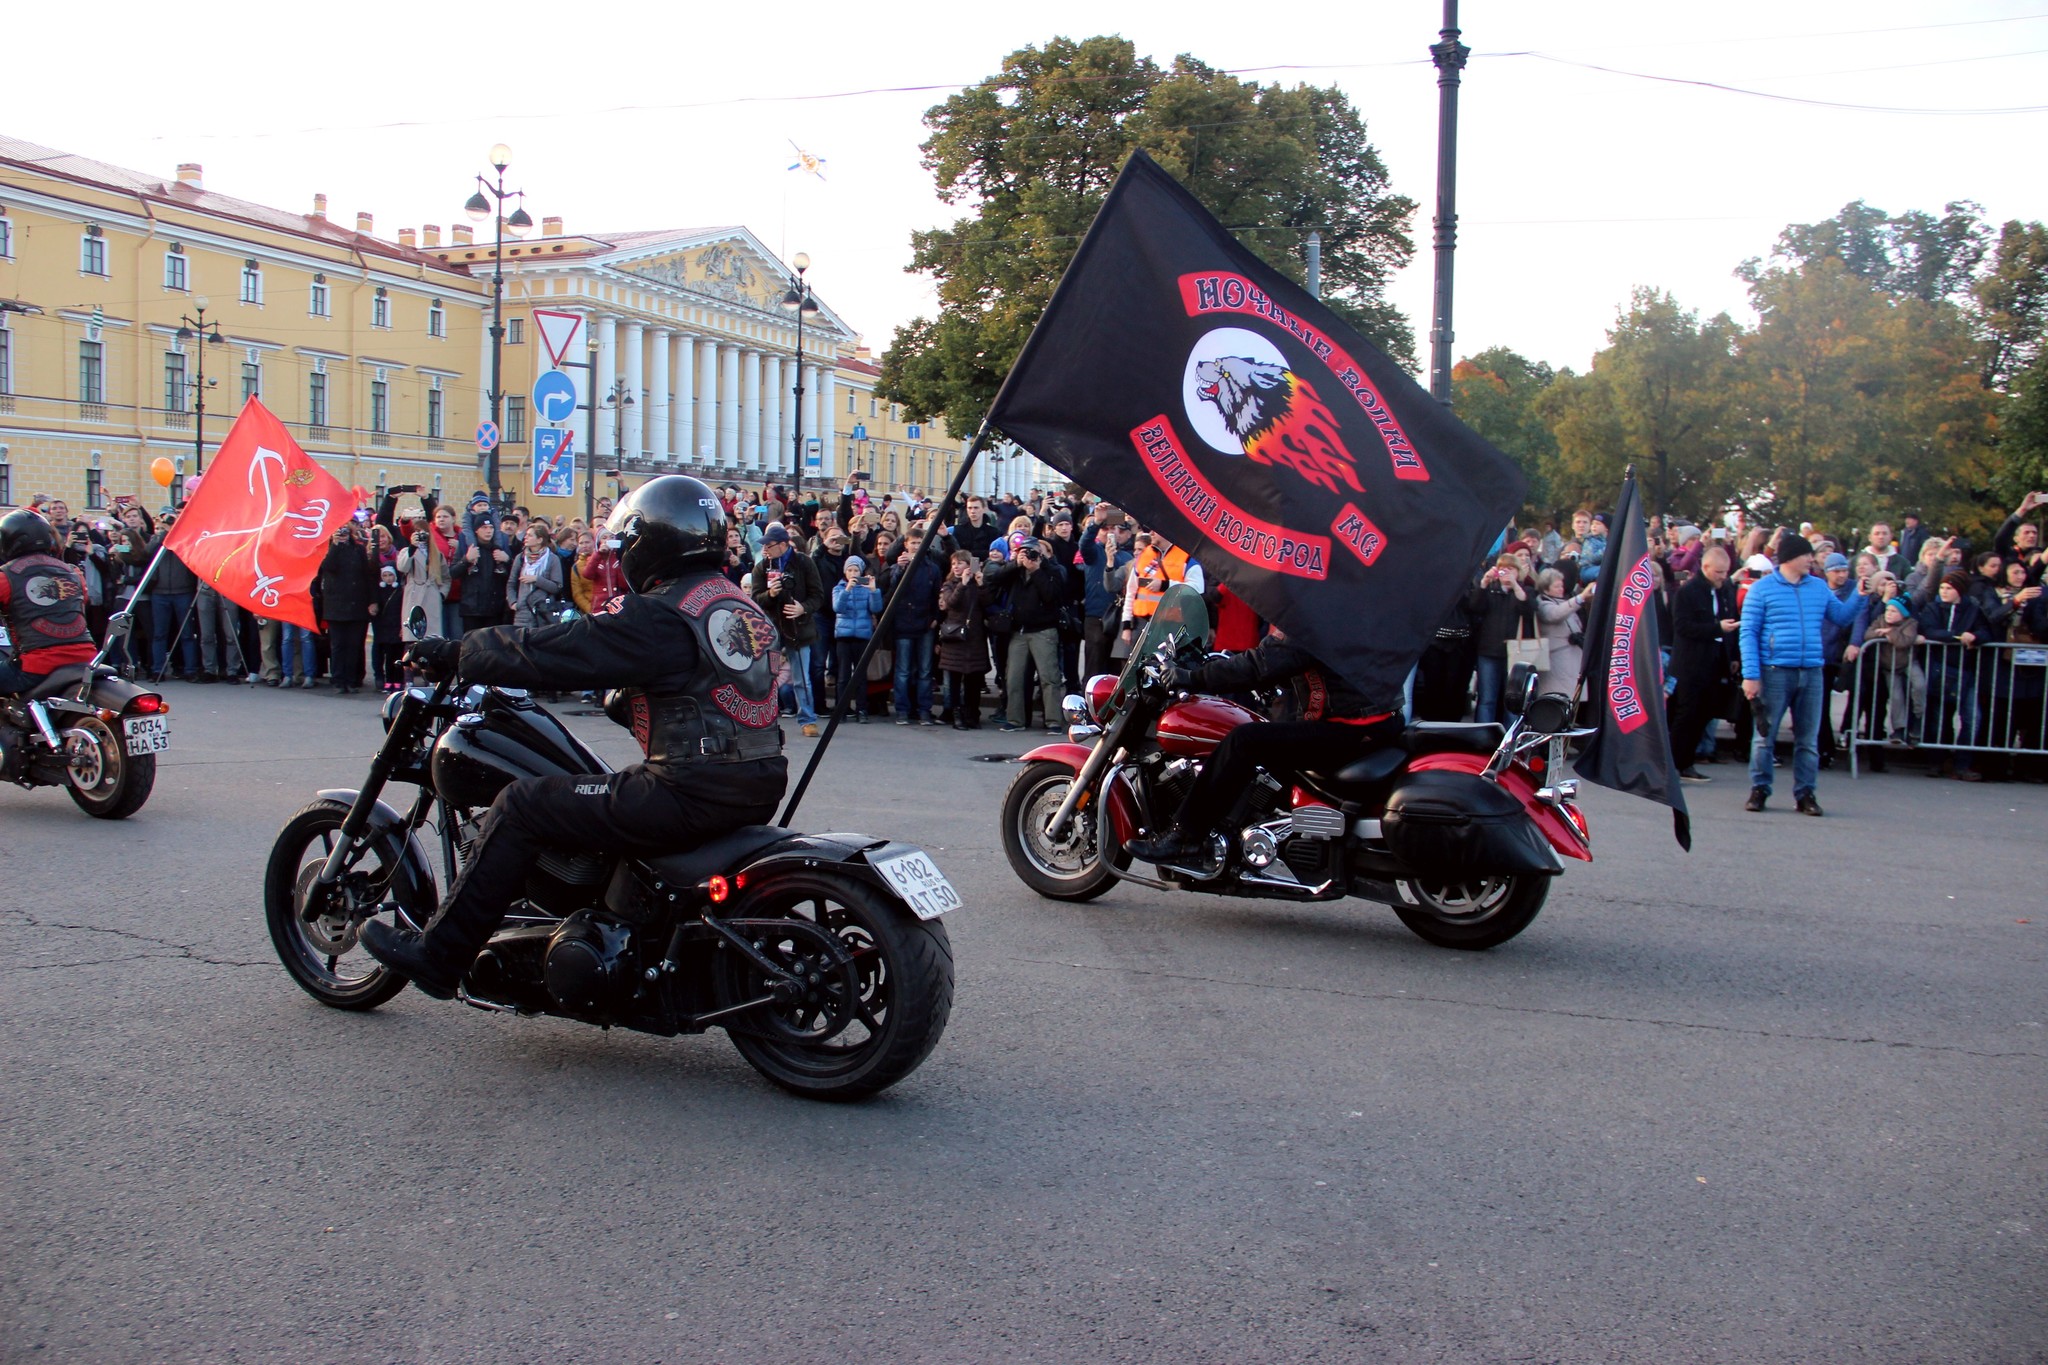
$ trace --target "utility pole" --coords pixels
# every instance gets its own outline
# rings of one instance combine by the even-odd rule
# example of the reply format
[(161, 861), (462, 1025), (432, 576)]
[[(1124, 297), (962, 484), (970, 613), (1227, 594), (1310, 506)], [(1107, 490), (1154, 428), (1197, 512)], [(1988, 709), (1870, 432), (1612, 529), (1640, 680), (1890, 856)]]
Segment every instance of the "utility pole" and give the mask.
[(1452, 342), (1453, 260), (1456, 238), (1455, 204), (1457, 105), (1461, 73), (1471, 50), (1460, 42), (1456, 0), (1444, 0), (1440, 41), (1428, 49), (1438, 72), (1439, 100), (1439, 136), (1436, 205), (1434, 221), (1434, 293), (1431, 338), (1430, 392), (1447, 407), (1452, 403)]

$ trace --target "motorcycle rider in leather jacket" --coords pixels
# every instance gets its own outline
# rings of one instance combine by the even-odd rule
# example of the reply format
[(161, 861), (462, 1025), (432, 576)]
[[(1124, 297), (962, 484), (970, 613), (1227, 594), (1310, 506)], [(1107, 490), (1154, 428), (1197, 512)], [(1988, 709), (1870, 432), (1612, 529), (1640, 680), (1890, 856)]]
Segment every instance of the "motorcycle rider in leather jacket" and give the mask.
[(14, 658), (0, 655), (0, 695), (30, 691), (52, 672), (68, 664), (88, 663), (98, 654), (87, 625), (87, 585), (80, 569), (62, 559), (55, 528), (39, 513), (23, 507), (0, 518), (0, 618), (5, 621)]
[(565, 623), (528, 628), (497, 626), (415, 644), (407, 656), (431, 676), (458, 676), (462, 681), (561, 691), (617, 688), (606, 712), (631, 729), (645, 751), (645, 762), (614, 773), (530, 778), (508, 784), (493, 801), (472, 854), (425, 933), (372, 919), (360, 931), (364, 949), (435, 998), (451, 998), (468, 967), (506, 915), (544, 846), (643, 855), (683, 851), (740, 827), (771, 821), (788, 780), (776, 692), (777, 630), (754, 602), (719, 573), (725, 551), (726, 515), (710, 487), (689, 476), (669, 475), (640, 486), (619, 503), (606, 524), (629, 589), (596, 613)]
[(1207, 859), (1210, 834), (1261, 766), (1280, 780), (1301, 770), (1336, 771), (1397, 738), (1405, 728), (1400, 695), (1367, 696), (1284, 636), (1277, 626), (1252, 650), (1211, 660), (1194, 670), (1174, 670), (1173, 687), (1203, 693), (1233, 693), (1285, 683), (1279, 715), (1270, 723), (1243, 724), (1230, 732), (1210, 756), (1168, 832), (1149, 839), (1130, 841), (1129, 852), (1149, 862), (1196, 866)]

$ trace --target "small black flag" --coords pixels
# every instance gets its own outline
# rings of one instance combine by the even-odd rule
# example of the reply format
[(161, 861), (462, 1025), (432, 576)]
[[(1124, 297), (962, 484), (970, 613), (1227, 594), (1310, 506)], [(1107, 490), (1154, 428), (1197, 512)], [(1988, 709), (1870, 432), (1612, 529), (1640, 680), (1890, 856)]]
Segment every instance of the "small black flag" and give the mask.
[(1664, 705), (1664, 679), (1654, 602), (1655, 589), (1645, 522), (1632, 467), (1624, 482), (1601, 569), (1585, 643), (1583, 676), (1591, 702), (1598, 708), (1597, 730), (1573, 764), (1583, 779), (1667, 805), (1673, 810), (1674, 834), (1682, 847), (1690, 850), (1689, 817), (1671, 750)]
[(1521, 503), (1526, 485), (1512, 462), (1448, 412), (1389, 359), (1298, 286), (1246, 249), (1162, 168), (1141, 151), (1132, 153), (990, 411), (991, 424), (1043, 461), (1163, 532), (1260, 613), (1375, 701), (1391, 702), (1482, 555)]

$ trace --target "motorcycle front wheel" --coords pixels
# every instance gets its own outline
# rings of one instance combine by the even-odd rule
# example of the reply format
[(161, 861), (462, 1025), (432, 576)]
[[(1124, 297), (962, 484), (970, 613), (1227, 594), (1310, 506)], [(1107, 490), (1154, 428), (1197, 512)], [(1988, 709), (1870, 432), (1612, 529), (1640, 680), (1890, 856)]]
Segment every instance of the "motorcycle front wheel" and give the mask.
[[(403, 990), (409, 979), (376, 962), (358, 943), (357, 934), (364, 917), (382, 905), (395, 905), (409, 927), (423, 928), (437, 908), (432, 877), (392, 834), (378, 835), (331, 892), (317, 888), (318, 873), (336, 844), (349, 807), (337, 801), (318, 800), (303, 808), (288, 821), (274, 842), (264, 878), (265, 917), (277, 954), (296, 983), (321, 1003), (343, 1010), (364, 1011), (376, 1008)], [(317, 894), (326, 898), (311, 919), (304, 914), (309, 898)]]
[[(1099, 863), (1097, 841), (1105, 827), (1103, 812), (1093, 806), (1076, 812), (1061, 839), (1051, 839), (1045, 831), (1073, 783), (1075, 772), (1065, 764), (1048, 759), (1029, 763), (1012, 783), (1003, 805), (1001, 834), (1004, 852), (1017, 876), (1036, 893), (1052, 899), (1081, 902), (1101, 895), (1117, 882), (1116, 874)], [(1118, 872), (1130, 866), (1131, 855), (1120, 846), (1113, 849), (1108, 862)]]
[[(935, 1047), (950, 1015), (955, 974), (949, 938), (940, 920), (920, 921), (892, 898), (867, 882), (821, 869), (769, 875), (729, 909), (731, 918), (759, 952), (782, 970), (802, 977), (808, 987), (738, 1015), (726, 1027), (738, 1052), (763, 1076), (792, 1093), (825, 1100), (855, 1100), (877, 1093), (911, 1073)], [(724, 945), (718, 951), (718, 987), (723, 1004), (735, 1004), (773, 994), (775, 982), (744, 954)], [(786, 932), (773, 922), (789, 921)]]
[(1474, 951), (1492, 948), (1515, 937), (1533, 921), (1544, 905), (1553, 877), (1539, 874), (1521, 874), (1453, 883), (1416, 878), (1403, 883), (1419, 903), (1393, 905), (1396, 914), (1411, 931), (1435, 946)]

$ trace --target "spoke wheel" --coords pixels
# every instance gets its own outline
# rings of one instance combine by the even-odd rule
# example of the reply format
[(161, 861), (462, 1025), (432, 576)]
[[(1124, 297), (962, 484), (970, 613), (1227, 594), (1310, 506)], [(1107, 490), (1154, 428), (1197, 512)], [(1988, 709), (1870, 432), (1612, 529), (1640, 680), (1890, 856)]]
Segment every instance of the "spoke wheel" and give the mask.
[(1419, 903), (1397, 904), (1394, 908), (1401, 921), (1421, 938), (1438, 946), (1472, 950), (1491, 948), (1516, 936), (1532, 922), (1545, 902), (1552, 878), (1537, 874), (1519, 874), (1507, 877), (1474, 879), (1457, 883), (1414, 878), (1404, 884)]
[(265, 878), (265, 912), (274, 947), (293, 980), (322, 1003), (347, 1010), (371, 1010), (404, 989), (407, 979), (376, 962), (357, 942), (361, 924), (384, 907), (394, 907), (399, 923), (422, 929), (435, 908), (434, 887), (425, 867), (390, 834), (374, 839), (334, 887), (321, 887), (318, 874), (337, 843), (348, 808), (339, 802), (317, 801), (298, 812), (285, 826), (274, 843)]
[[(1066, 764), (1045, 760), (1029, 764), (1012, 783), (1002, 809), (1002, 841), (1005, 853), (1018, 877), (1039, 894), (1056, 900), (1081, 901), (1099, 896), (1117, 882), (1114, 873), (1098, 866), (1098, 845), (1103, 823), (1096, 803), (1076, 812), (1059, 839), (1048, 837), (1047, 828), (1071, 788), (1075, 774)], [(1130, 854), (1119, 846), (1111, 851), (1110, 865), (1118, 871), (1130, 866)]]
[(156, 765), (155, 754), (128, 755), (124, 735), (95, 715), (80, 717), (62, 732), (69, 793), (75, 804), (88, 814), (100, 819), (123, 819), (144, 805), (153, 787)]
[(940, 1038), (950, 1011), (954, 975), (950, 944), (942, 923), (919, 921), (894, 900), (867, 882), (826, 872), (803, 871), (771, 876), (730, 909), (734, 926), (776, 970), (773, 974), (730, 945), (717, 949), (719, 1003), (729, 1006), (769, 996), (767, 1002), (736, 1017), (726, 1026), (742, 1056), (768, 1079), (794, 1093), (834, 1100), (861, 1099), (893, 1084), (918, 1066)]

